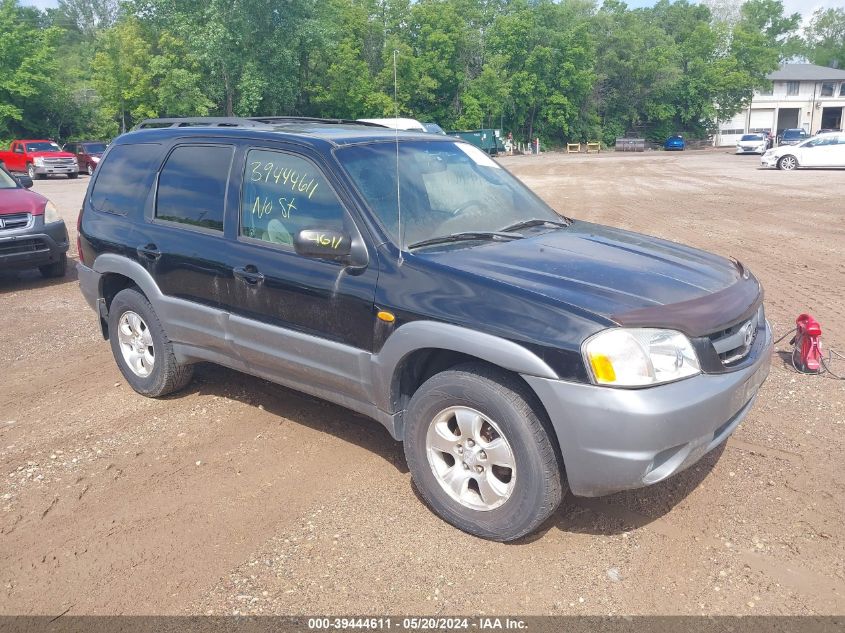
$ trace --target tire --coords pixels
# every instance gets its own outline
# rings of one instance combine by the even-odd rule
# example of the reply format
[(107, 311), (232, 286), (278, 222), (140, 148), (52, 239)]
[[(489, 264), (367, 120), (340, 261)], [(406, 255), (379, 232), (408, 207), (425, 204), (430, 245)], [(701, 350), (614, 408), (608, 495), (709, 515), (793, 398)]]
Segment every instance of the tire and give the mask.
[(93, 176), (94, 172), (94, 168), (90, 162), (87, 166), (87, 174), (90, 176), (88, 177)]
[(74, 173), (69, 173), (68, 176), (69, 179), (74, 179), (78, 178), (79, 174), (78, 172)]
[[(534, 394), (515, 377), (480, 363), (468, 363), (435, 375), (423, 384), (412, 397), (407, 409), (404, 448), (410, 472), (420, 494), (435, 513), (457, 528), (479, 537), (496, 541), (511, 541), (526, 535), (538, 528), (558, 507), (565, 491), (562, 465), (549, 422)], [(468, 482), (451, 485), (447, 481)], [(508, 463), (514, 464), (512, 468), (501, 466)]]
[(798, 167), (798, 162), (795, 156), (787, 154), (780, 158), (777, 163), (777, 168), (780, 170), (785, 170), (789, 171), (794, 170)]
[(30, 178), (34, 180), (39, 178), (39, 176), (35, 171), (34, 165), (30, 162), (27, 166), (27, 173)]
[[(193, 365), (178, 364), (174, 355), (172, 345), (153, 308), (146, 297), (134, 287), (119, 292), (111, 302), (108, 319), (110, 344), (117, 364), (125, 379), (136, 392), (148, 397), (159, 397), (180, 390), (190, 382), (193, 374)], [(133, 357), (137, 361), (134, 366), (129, 364)]]
[(65, 253), (63, 253), (58, 261), (52, 264), (41, 266), (39, 268), (41, 275), (46, 278), (57, 278), (65, 276), (67, 268), (67, 257)]

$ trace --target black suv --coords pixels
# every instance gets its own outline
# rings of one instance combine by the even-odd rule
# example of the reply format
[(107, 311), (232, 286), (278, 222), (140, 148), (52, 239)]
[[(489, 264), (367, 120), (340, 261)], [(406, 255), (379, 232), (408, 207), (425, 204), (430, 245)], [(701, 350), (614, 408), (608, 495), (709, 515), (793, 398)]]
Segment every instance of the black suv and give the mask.
[(480, 149), (454, 138), (394, 130), (352, 122), (287, 118), (231, 119), (155, 119), (118, 138), (107, 150), (85, 197), (80, 224), (79, 281), (126, 380), (141, 394), (156, 398), (185, 386), (197, 361), (213, 361), (329, 400), (378, 420), (404, 445), (408, 466), (423, 497), (440, 516), (463, 530), (494, 540), (513, 540), (532, 531), (554, 512), (568, 486), (575, 495), (593, 496), (655, 483), (689, 466), (726, 439), (745, 416), (768, 373), (772, 343), (758, 281), (740, 263), (677, 244), (560, 216)]

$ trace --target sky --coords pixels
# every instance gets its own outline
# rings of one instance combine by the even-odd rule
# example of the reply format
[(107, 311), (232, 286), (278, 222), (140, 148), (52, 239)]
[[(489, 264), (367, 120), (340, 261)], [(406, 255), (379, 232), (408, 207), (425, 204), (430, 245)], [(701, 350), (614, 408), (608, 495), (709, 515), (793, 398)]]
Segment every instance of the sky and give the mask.
[[(823, 3), (818, 0), (783, 0), (786, 14), (797, 12), (801, 13), (805, 22), (810, 18), (815, 10), (819, 8), (845, 8), (845, 0), (825, 0)], [(58, 5), (58, 0), (22, 0), (21, 4), (31, 5), (41, 8), (54, 7)], [(626, 0), (626, 4), (632, 8), (651, 6), (655, 3), (655, 0)]]

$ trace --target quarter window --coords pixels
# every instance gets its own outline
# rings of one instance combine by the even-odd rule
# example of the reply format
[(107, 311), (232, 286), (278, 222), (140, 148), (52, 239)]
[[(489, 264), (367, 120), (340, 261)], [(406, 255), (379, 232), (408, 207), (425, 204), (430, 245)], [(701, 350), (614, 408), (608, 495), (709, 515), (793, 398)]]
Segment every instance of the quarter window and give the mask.
[(160, 144), (145, 144), (118, 145), (112, 148), (98, 169), (90, 200), (90, 204), (95, 210), (108, 213), (138, 217), (143, 214), (144, 207), (160, 161), (161, 149)]
[(224, 212), (226, 187), (234, 149), (229, 146), (207, 146), (179, 146), (169, 156), (160, 175), (156, 208), (156, 218), (200, 228), (222, 231)]
[(340, 202), (319, 168), (308, 160), (288, 153), (266, 150), (250, 150), (247, 155), (241, 204), (240, 232), (242, 236), (291, 247), (294, 235), (304, 229), (340, 230), (344, 228), (345, 212)]
[(797, 96), (799, 93), (799, 81), (787, 81), (787, 96)]

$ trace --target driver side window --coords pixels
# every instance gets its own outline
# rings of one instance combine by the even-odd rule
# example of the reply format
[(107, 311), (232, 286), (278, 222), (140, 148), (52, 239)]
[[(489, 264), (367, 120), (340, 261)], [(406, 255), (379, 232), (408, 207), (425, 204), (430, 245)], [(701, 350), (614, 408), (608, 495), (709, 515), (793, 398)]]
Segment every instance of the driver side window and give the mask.
[(330, 230), (343, 230), (345, 215), (344, 208), (319, 168), (308, 160), (285, 152), (268, 150), (251, 150), (247, 153), (241, 200), (240, 235), (292, 249), (294, 236), (301, 230), (309, 229)]

